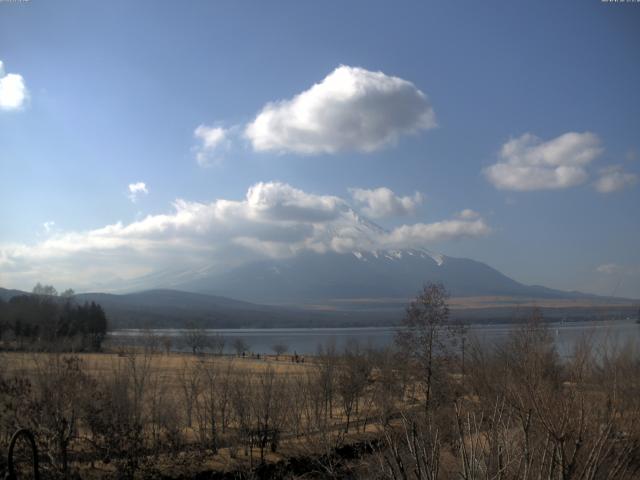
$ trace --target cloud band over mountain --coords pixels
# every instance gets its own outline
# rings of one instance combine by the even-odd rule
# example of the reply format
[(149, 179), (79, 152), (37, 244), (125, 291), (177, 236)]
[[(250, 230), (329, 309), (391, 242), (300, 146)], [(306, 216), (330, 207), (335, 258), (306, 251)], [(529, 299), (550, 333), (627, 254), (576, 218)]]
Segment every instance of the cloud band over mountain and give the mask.
[(219, 199), (209, 203), (175, 200), (172, 213), (152, 215), (128, 224), (120, 222), (89, 231), (57, 233), (34, 245), (0, 245), (0, 268), (9, 284), (29, 286), (35, 280), (47, 279), (49, 272), (55, 271), (58, 279), (68, 278), (68, 283), (76, 286), (91, 285), (149, 274), (165, 269), (218, 265), (222, 267), (261, 257), (288, 257), (304, 251), (325, 252), (371, 251), (379, 249), (424, 247), (435, 242), (465, 237), (476, 237), (488, 235), (492, 231), (481, 217), (464, 215), (431, 223), (418, 223), (400, 226), (387, 231), (363, 218), (341, 197), (308, 193), (284, 183), (274, 182), (260, 182), (251, 186), (242, 200)]

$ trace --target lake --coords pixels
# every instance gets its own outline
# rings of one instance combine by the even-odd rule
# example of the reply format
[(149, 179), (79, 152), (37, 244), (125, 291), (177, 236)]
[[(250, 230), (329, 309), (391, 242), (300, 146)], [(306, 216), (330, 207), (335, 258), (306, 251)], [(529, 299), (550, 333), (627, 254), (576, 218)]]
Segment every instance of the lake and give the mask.
[[(221, 334), (226, 338), (225, 353), (233, 353), (232, 342), (237, 338), (243, 339), (253, 353), (268, 354), (273, 353), (272, 346), (278, 343), (288, 345), (289, 353), (314, 354), (318, 351), (318, 346), (334, 343), (339, 352), (350, 342), (357, 341), (361, 346), (386, 347), (393, 342), (395, 327), (360, 327), (358, 328), (289, 328), (267, 329), (216, 329), (204, 330), (209, 335)], [(548, 323), (559, 352), (562, 356), (570, 356), (575, 344), (587, 334), (596, 345), (611, 344), (621, 346), (630, 343), (638, 347), (640, 340), (640, 325), (630, 320), (569, 322)], [(113, 344), (132, 345), (139, 344), (145, 336), (149, 334), (172, 337), (172, 349), (179, 351), (188, 350), (184, 341), (185, 329), (154, 329), (150, 330), (132, 329), (110, 331), (109, 339)], [(468, 336), (484, 344), (498, 344), (505, 341), (515, 329), (520, 328), (521, 324), (486, 324), (469, 326)]]

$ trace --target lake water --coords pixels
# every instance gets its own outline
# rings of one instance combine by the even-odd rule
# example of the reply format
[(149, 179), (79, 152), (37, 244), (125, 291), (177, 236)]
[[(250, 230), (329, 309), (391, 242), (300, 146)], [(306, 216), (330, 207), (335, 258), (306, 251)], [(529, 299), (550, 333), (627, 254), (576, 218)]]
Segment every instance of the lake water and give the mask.
[[(232, 342), (237, 338), (243, 339), (249, 346), (250, 352), (273, 354), (272, 346), (276, 344), (287, 344), (290, 353), (307, 354), (316, 354), (319, 346), (334, 343), (339, 352), (350, 342), (357, 341), (361, 346), (386, 347), (393, 342), (395, 327), (366, 327), (364, 328), (312, 328), (250, 329), (236, 329), (204, 330), (209, 335), (222, 334), (225, 338), (225, 352), (233, 353)], [(596, 345), (612, 345), (623, 346), (630, 343), (636, 347), (640, 346), (640, 326), (632, 320), (617, 320), (615, 321), (597, 321), (548, 324), (559, 352), (563, 356), (570, 356), (575, 343), (588, 335)], [(178, 351), (187, 350), (184, 340), (186, 330), (178, 329), (162, 329), (150, 330), (126, 329), (113, 331), (109, 335), (110, 341), (117, 344), (132, 345), (138, 344), (149, 333), (156, 335), (172, 337), (172, 349)], [(498, 344), (505, 341), (514, 330), (521, 327), (521, 324), (469, 325), (468, 336), (484, 344)]]

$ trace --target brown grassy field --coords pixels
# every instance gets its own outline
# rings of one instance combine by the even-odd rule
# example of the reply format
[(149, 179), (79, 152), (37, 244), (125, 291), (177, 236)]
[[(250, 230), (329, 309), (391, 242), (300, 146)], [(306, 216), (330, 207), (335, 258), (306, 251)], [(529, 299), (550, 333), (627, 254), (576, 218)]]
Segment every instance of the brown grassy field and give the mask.
[[(230, 355), (219, 356), (205, 355), (194, 355), (186, 353), (155, 353), (149, 356), (151, 373), (162, 372), (165, 379), (177, 378), (179, 372), (185, 368), (202, 362), (215, 365), (222, 368), (232, 365), (238, 374), (247, 373), (260, 373), (271, 367), (277, 374), (297, 375), (314, 368), (313, 358), (309, 358), (305, 363), (292, 363), (290, 355), (281, 355), (278, 360), (273, 356), (268, 356), (258, 359), (248, 357), (244, 358)], [(40, 352), (0, 352), (0, 358), (4, 366), (4, 372), (13, 375), (32, 375), (38, 368), (60, 354)], [(88, 374), (96, 376), (112, 373), (114, 368), (126, 361), (126, 355), (113, 352), (103, 353), (77, 353), (73, 354), (81, 360)]]
[[(470, 296), (468, 297), (452, 297), (447, 301), (452, 310), (476, 309), (512, 308), (529, 309), (534, 307), (568, 309), (572, 308), (591, 309), (622, 307), (636, 307), (637, 301), (618, 298), (579, 298), (569, 299), (539, 298), (508, 296)], [(408, 298), (401, 297), (397, 298), (389, 297), (382, 298), (352, 298), (331, 300), (329, 305), (313, 305), (318, 309), (330, 309), (344, 304), (363, 305), (380, 305), (378, 304), (405, 306)], [(332, 308), (331, 304), (335, 304)]]
[[(302, 363), (293, 363), (290, 355), (266, 356), (259, 359), (249, 357), (201, 355), (136, 351), (125, 352), (91, 353), (0, 352), (3, 377), (26, 379), (36, 386), (46, 383), (46, 378), (61, 374), (66, 359), (73, 358), (78, 360), (82, 373), (99, 384), (114, 385), (123, 377), (132, 382), (134, 392), (138, 383), (145, 384), (140, 414), (148, 417), (144, 429), (145, 443), (168, 443), (158, 435), (159, 426), (153, 425), (154, 409), (158, 403), (172, 410), (173, 434), (180, 437), (179, 445), (168, 449), (162, 446), (157, 451), (143, 457), (166, 475), (194, 474), (204, 470), (226, 471), (246, 470), (257, 464), (262, 454), (266, 462), (277, 462), (293, 457), (321, 454), (343, 442), (360, 442), (376, 435), (377, 427), (373, 421), (353, 421), (350, 431), (345, 431), (345, 415), (336, 399), (325, 416), (332, 419), (329, 425), (318, 428), (311, 419), (299, 420), (300, 424), (293, 429), (288, 410), (310, 392), (293, 389), (315, 382), (321, 368), (317, 360), (309, 357)], [(213, 396), (225, 390), (230, 403), (234, 388), (246, 388), (249, 402), (265, 401), (262, 382), (273, 377), (274, 386), (271, 411), (260, 411), (259, 408), (246, 419), (235, 416), (228, 421), (226, 432), (219, 435), (219, 446), (215, 452), (203, 445), (202, 434), (203, 421), (196, 418), (198, 414), (206, 416), (207, 389), (214, 389)], [(261, 426), (260, 414), (282, 418), (274, 425), (283, 430), (276, 453), (268, 448), (262, 452), (256, 444), (247, 446), (239, 437), (247, 420), (257, 429)], [(118, 474), (115, 464), (96, 459), (89, 462), (76, 461), (73, 466), (87, 478)], [(88, 450), (84, 439), (91, 437), (91, 430), (85, 425), (77, 428), (69, 449), (79, 454)], [(203, 372), (216, 371), (214, 379), (205, 379)], [(236, 402), (241, 402), (240, 394), (236, 394)], [(65, 405), (65, 409), (76, 409), (71, 405)], [(215, 382), (207, 386), (207, 381)]]
[[(577, 344), (569, 359), (561, 359), (555, 350), (552, 334), (544, 324), (533, 318), (497, 349), (470, 342), (462, 359), (459, 349), (431, 356), (431, 342), (421, 342), (413, 351), (410, 343), (399, 343), (394, 350), (356, 349), (339, 354), (327, 351), (294, 364), (288, 356), (258, 358), (164, 353), (149, 349), (102, 353), (0, 352), (0, 459), (12, 432), (24, 425), (36, 434), (46, 474), (52, 478), (68, 478), (75, 472), (82, 478), (190, 478), (207, 471), (226, 472), (234, 478), (339, 478), (436, 480), (490, 478), (513, 480), (540, 478), (575, 480), (605, 478), (631, 480), (640, 476), (640, 360), (635, 349), (590, 344), (588, 338)], [(423, 332), (441, 334), (441, 325)], [(353, 451), (363, 445), (364, 451), (354, 456)]]

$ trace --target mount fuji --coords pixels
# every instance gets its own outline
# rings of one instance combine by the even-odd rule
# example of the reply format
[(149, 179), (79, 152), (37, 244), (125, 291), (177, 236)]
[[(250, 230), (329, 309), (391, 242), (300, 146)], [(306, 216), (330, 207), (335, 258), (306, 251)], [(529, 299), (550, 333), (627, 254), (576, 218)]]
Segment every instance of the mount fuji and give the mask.
[(271, 304), (320, 304), (336, 301), (344, 305), (350, 302), (364, 304), (396, 299), (403, 302), (417, 293), (426, 282), (441, 282), (453, 297), (500, 296), (553, 299), (587, 297), (577, 292), (566, 292), (538, 286), (523, 285), (485, 264), (471, 259), (456, 258), (434, 253), (425, 249), (389, 249), (370, 251), (355, 251), (347, 253), (328, 252), (324, 253), (305, 252), (292, 258), (251, 262), (226, 272), (211, 274), (176, 285), (181, 290), (222, 295), (247, 301)]
[(322, 253), (306, 250), (287, 258), (257, 260), (223, 271), (202, 269), (164, 279), (153, 287), (175, 288), (186, 291), (226, 296), (246, 301), (268, 304), (301, 305), (324, 304), (335, 301), (345, 305), (351, 300), (358, 304), (373, 303), (380, 305), (383, 299), (405, 302), (412, 297), (428, 282), (441, 282), (453, 297), (491, 296), (560, 299), (588, 297), (577, 292), (567, 292), (519, 283), (486, 264), (469, 259), (451, 257), (433, 252), (425, 248), (405, 248), (392, 242), (388, 231), (346, 206), (337, 220), (323, 224), (321, 240), (324, 245), (361, 245), (367, 248), (343, 249), (339, 252), (330, 250)]

